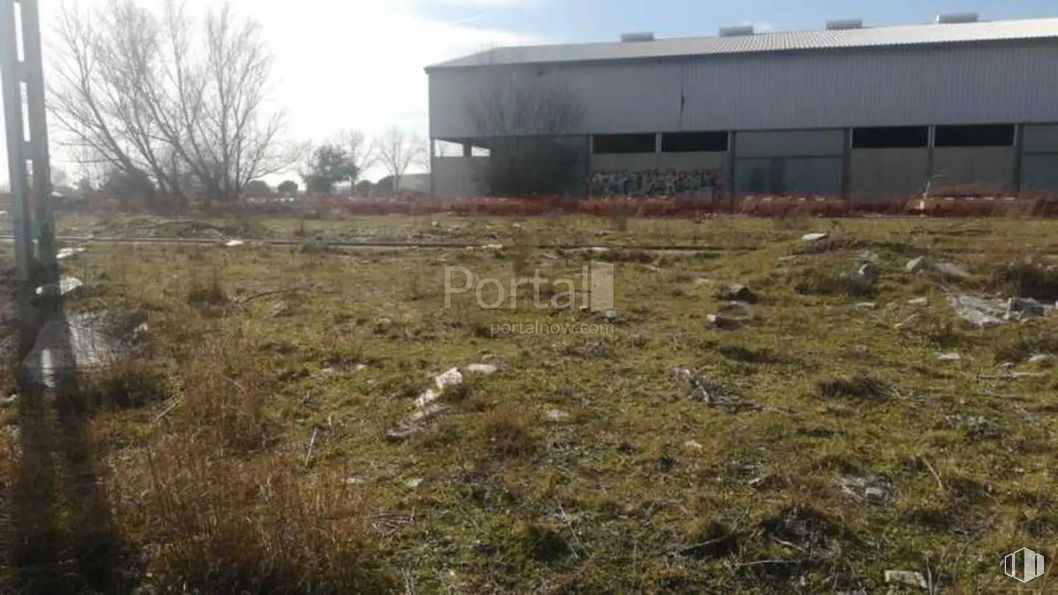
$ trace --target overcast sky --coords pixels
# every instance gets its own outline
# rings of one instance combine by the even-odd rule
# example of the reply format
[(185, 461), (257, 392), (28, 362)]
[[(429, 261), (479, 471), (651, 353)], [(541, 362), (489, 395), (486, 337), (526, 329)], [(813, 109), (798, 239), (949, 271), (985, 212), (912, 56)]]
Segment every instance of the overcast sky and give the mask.
[[(764, 30), (818, 29), (827, 19), (859, 17), (869, 25), (928, 22), (939, 12), (978, 11), (983, 19), (1058, 16), (1055, 0), (946, 0), (927, 2), (920, 0), (807, 0), (793, 4), (788, 0), (741, 0), (737, 2), (692, 0), (230, 0), (237, 13), (256, 17), (262, 23), (270, 51), (276, 56), (274, 99), (286, 112), (289, 138), (297, 140), (324, 140), (340, 128), (359, 128), (371, 135), (393, 125), (427, 135), (427, 87), (424, 66), (499, 45), (614, 40), (623, 32), (650, 31), (665, 37), (715, 34), (718, 26), (751, 23)], [(51, 26), (63, 0), (41, 0), (46, 51)], [(186, 0), (193, 11), (222, 3), (218, 0)], [(7, 179), (6, 155), (0, 145), (0, 182)], [(76, 167), (56, 154), (56, 165), (76, 175)], [(79, 0), (87, 4), (103, 3), (107, 0)], [(372, 171), (368, 177), (378, 178), (382, 172)], [(149, 5), (162, 0), (141, 0)], [(62, 134), (53, 128), (53, 138)]]

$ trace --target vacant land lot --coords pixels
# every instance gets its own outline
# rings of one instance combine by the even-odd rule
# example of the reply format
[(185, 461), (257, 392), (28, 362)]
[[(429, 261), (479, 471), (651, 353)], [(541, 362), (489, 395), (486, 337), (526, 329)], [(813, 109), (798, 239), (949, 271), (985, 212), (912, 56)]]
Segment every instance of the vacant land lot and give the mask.
[[(1058, 525), (1055, 466), (1058, 448), (1058, 317), (1051, 308), (1028, 320), (973, 327), (956, 313), (949, 298), (1025, 296), (1053, 306), (1058, 296), (1058, 222), (1028, 220), (747, 220), (663, 221), (556, 218), (526, 220), (380, 217), (340, 221), (253, 220), (171, 224), (164, 220), (66, 221), (63, 234), (292, 239), (295, 246), (92, 245), (62, 265), (85, 284), (65, 300), (65, 312), (139, 312), (149, 324), (140, 357), (108, 370), (82, 374), (77, 394), (38, 404), (25, 397), (2, 407), (5, 581), (59, 575), (70, 586), (127, 589), (137, 585), (206, 591), (614, 592), (882, 591), (888, 570), (916, 571), (932, 589), (996, 592), (1013, 586), (999, 568), (1003, 555), (1026, 546), (1053, 557)], [(594, 312), (560, 300), (561, 279), (579, 280), (592, 261), (614, 264), (614, 312)], [(472, 291), (445, 298), (446, 267), (462, 267), (519, 295), (498, 309), (482, 308)], [(335, 250), (326, 241), (456, 241), (490, 246), (475, 249)], [(536, 308), (531, 285), (512, 290), (512, 279), (540, 273), (547, 308)], [(422, 393), (453, 367), (464, 381), (444, 387), (432, 404)], [(643, 246), (701, 246), (703, 251), (651, 251)], [(585, 243), (621, 248), (586, 250), (549, 247)], [(1055, 582), (1047, 575), (1031, 585), (1047, 592)], [(829, 234), (816, 242), (801, 239), (809, 231)]]

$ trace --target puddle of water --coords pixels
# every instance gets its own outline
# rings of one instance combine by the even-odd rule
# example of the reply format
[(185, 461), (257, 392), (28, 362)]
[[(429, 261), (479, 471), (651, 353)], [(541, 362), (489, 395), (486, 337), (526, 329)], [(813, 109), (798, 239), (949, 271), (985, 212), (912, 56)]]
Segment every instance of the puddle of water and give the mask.
[(33, 348), (23, 362), (23, 369), (34, 383), (53, 389), (79, 371), (98, 369), (129, 359), (136, 354), (138, 339), (146, 330), (145, 314), (138, 312), (114, 313), (103, 312), (99, 313), (71, 313), (64, 319), (50, 321), (43, 326), (37, 336)]

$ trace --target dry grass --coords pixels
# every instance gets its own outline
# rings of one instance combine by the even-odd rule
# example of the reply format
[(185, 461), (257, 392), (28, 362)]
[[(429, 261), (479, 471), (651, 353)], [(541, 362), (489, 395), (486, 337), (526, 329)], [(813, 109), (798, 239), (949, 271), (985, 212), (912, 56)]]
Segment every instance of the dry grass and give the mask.
[[(1024, 364), (1036, 352), (1057, 352), (1058, 317), (978, 330), (959, 323), (945, 300), (953, 292), (985, 292), (1005, 265), (1058, 252), (1053, 221), (827, 221), (797, 218), (779, 223), (742, 219), (690, 221), (629, 219), (626, 233), (604, 218), (554, 217), (521, 221), (441, 217), (313, 220), (310, 234), (333, 239), (452, 239), (509, 246), (507, 250), (315, 253), (251, 247), (229, 250), (92, 246), (68, 265), (98, 292), (68, 302), (70, 309), (144, 308), (161, 377), (132, 370), (94, 388), (103, 407), (88, 408), (79, 460), (94, 461), (114, 535), (115, 567), (131, 586), (154, 592), (581, 592), (885, 592), (885, 569), (928, 571), (942, 590), (1000, 592), (1008, 585), (997, 563), (1011, 548), (1036, 545), (1045, 553), (1058, 534), (1058, 503), (1052, 492), (1058, 370)], [(478, 275), (509, 279), (513, 268), (575, 278), (593, 257), (616, 263), (616, 317), (604, 357), (592, 357), (593, 334), (491, 334), (491, 325), (510, 323), (600, 323), (600, 315), (578, 309), (540, 311), (529, 305), (482, 311), (467, 293), (443, 307), (443, 265), (467, 266)], [(386, 431), (418, 409), (413, 401), (440, 371), (487, 360), (502, 372), (475, 376), (442, 396), (447, 410), (406, 443), (387, 442)], [(799, 277), (823, 280), (855, 272), (868, 249), (881, 272), (868, 310), (845, 290), (798, 292)], [(707, 324), (707, 313), (730, 313), (718, 286), (744, 282), (760, 296), (741, 328), (721, 331)], [(736, 395), (746, 408), (688, 398), (688, 387), (672, 379), (673, 367), (690, 369)], [(976, 278), (963, 283), (904, 271), (908, 257), (919, 254), (964, 265)], [(196, 274), (229, 298), (224, 308), (186, 299)], [(533, 243), (623, 243), (633, 248), (598, 254), (533, 247)], [(738, 248), (697, 254), (659, 253), (634, 247), (675, 243)], [(877, 477), (889, 491), (880, 503), (842, 486)], [(835, 241), (816, 251), (799, 239), (807, 231), (830, 231)], [(267, 220), (277, 238), (297, 232), (298, 220)], [(0, 409), (7, 423), (32, 428), (18, 410)], [(938, 362), (939, 350), (960, 352), (960, 362)], [(243, 299), (295, 287), (312, 290)], [(73, 498), (54, 503), (64, 515)]]

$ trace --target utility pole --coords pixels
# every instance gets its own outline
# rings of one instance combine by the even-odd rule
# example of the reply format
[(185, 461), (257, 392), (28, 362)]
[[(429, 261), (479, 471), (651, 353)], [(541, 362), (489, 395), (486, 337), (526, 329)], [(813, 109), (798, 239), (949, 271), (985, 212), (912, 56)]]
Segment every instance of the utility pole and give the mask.
[(9, 173), (15, 241), (16, 265), (20, 282), (27, 283), (39, 269), (52, 270), (55, 265), (54, 226), (50, 205), (51, 175), (47, 130), (38, 0), (0, 0), (0, 60)]

